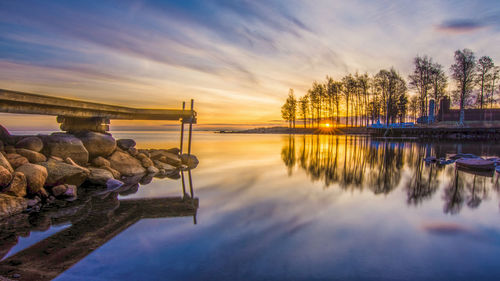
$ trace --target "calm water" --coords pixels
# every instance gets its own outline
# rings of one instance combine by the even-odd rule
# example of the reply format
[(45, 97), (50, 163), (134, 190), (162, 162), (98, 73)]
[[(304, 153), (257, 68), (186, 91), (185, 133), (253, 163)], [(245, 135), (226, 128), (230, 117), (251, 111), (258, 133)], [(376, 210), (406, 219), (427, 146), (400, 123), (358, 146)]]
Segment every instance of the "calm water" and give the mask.
[[(127, 228), (60, 275), (57, 280), (440, 280), (498, 280), (500, 276), (500, 232), (499, 191), (497, 174), (476, 175), (455, 170), (454, 164), (446, 166), (426, 165), (423, 159), (428, 155), (439, 156), (459, 152), (499, 156), (499, 145), (475, 142), (460, 144), (424, 144), (413, 142), (384, 142), (361, 137), (258, 135), (226, 135), (198, 132), (194, 137), (193, 151), (201, 161), (192, 174), (195, 197), (200, 199), (196, 216), (143, 218)], [(120, 200), (177, 196), (182, 194), (181, 180), (165, 179), (140, 187), (136, 193), (118, 196)], [(135, 138), (140, 148), (162, 148), (176, 146), (178, 135), (171, 133), (147, 132), (119, 132), (113, 136)], [(63, 221), (46, 232), (33, 232), (28, 238), (21, 238), (9, 255), (72, 225)], [(118, 209), (108, 207), (106, 217), (114, 221)]]

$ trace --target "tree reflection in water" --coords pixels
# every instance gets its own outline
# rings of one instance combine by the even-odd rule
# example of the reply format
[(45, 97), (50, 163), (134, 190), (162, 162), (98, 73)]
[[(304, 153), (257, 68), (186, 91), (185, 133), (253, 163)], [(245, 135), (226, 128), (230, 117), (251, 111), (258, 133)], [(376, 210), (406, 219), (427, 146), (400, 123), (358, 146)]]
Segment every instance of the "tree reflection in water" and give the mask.
[(325, 188), (333, 187), (351, 191), (368, 189), (375, 194), (389, 194), (400, 186), (406, 193), (406, 201), (408, 205), (417, 206), (430, 199), (441, 189), (444, 205), (443, 212), (451, 214), (458, 214), (465, 203), (468, 208), (478, 208), (483, 200), (488, 200), (490, 191), (498, 192), (500, 188), (498, 177), (494, 172), (484, 173), (477, 173), (456, 169), (454, 164), (444, 165), (426, 163), (425, 158), (431, 156), (439, 158), (459, 152), (487, 156), (497, 156), (492, 154), (500, 148), (499, 144), (477, 143), (424, 143), (418, 142), (375, 139), (363, 136), (302, 135), (285, 137), (281, 156), (290, 177), (295, 168), (303, 170), (313, 183), (319, 181), (324, 183)]

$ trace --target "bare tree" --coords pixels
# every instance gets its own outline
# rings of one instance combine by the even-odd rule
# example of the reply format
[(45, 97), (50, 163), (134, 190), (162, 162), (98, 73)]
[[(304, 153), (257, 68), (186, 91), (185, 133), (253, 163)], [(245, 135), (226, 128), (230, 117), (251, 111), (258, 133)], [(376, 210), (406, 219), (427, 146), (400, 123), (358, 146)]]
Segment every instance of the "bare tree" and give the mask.
[[(435, 62), (432, 66), (431, 72), (432, 90), (432, 97), (437, 105), (439, 102), (443, 97), (444, 99), (446, 88), (448, 83), (446, 74), (445, 74), (441, 65)], [(434, 114), (437, 114), (438, 107), (436, 105)]]
[(500, 77), (500, 68), (497, 66), (495, 66), (492, 71), (491, 75), (491, 79), (489, 80), (488, 89), (488, 100), (490, 104), (490, 108), (492, 108), (495, 101), (495, 92), (498, 90), (494, 87), (498, 86), (496, 84), (497, 81)]
[(281, 109), (282, 117), (285, 120), (289, 122), (289, 127), (291, 127), (295, 128), (295, 123), (297, 107), (297, 101), (295, 98), (293, 89), (290, 89), (289, 92), (287, 99), (283, 105)]
[(420, 114), (423, 116), (427, 116), (427, 111), (428, 93), (431, 88), (433, 83), (432, 78), (432, 74), (433, 64), (432, 59), (427, 56), (422, 57), (418, 56), (414, 58), (414, 69), (413, 73), (409, 77), (409, 85), (413, 88), (417, 90), (419, 99), (420, 107)]
[(480, 109), (483, 109), (483, 104), (485, 103), (484, 98), (484, 93), (486, 89), (485, 89), (491, 78), (490, 72), (493, 70), (494, 66), (493, 60), (489, 57), (487, 56), (483, 56), (478, 60), (477, 67), (478, 74), (477, 77), (477, 84), (479, 84), (480, 88), (479, 103)]
[[(343, 93), (346, 107), (346, 126), (349, 126), (349, 116), (350, 102), (356, 88), (356, 82), (352, 74), (349, 74), (342, 78), (343, 89)], [(350, 125), (352, 126), (352, 121), (351, 119)]]
[(309, 105), (309, 96), (307, 95), (303, 95), (299, 100), (299, 110), (301, 115), (303, 119), (304, 124), (304, 128), (307, 128), (307, 123), (306, 123), (308, 111)]
[(475, 76), (475, 71), (476, 63), (474, 53), (468, 49), (455, 51), (455, 62), (450, 68), (452, 74), (452, 78), (456, 81), (457, 87), (457, 98), (459, 102), (460, 106), (460, 113), (459, 124), (463, 127), (464, 121), (464, 107), (466, 99), (470, 96), (474, 86)]

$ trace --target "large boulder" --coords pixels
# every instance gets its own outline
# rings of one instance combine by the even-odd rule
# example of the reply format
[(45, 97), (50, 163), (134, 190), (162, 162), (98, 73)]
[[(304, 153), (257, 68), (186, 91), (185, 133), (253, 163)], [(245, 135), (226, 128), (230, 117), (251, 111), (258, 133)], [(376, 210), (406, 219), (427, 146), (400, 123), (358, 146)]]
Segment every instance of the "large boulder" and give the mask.
[(18, 141), (15, 146), (16, 148), (20, 148), (27, 149), (32, 151), (39, 152), (43, 149), (43, 142), (39, 137), (35, 137), (33, 136), (31, 137), (26, 137)]
[(110, 156), (108, 160), (110, 161), (111, 167), (119, 172), (123, 176), (132, 176), (146, 173), (146, 169), (142, 166), (141, 162), (127, 153), (117, 150)]
[(23, 197), (27, 195), (27, 189), (26, 191), (27, 186), (27, 182), (26, 177), (23, 173), (19, 172), (15, 172), (13, 175), (13, 178), (8, 187), (3, 190), (2, 192), (6, 194), (19, 197)]
[(136, 146), (136, 144), (135, 140), (131, 139), (120, 139), (116, 141), (119, 148), (126, 151), (127, 150)]
[(0, 219), (4, 218), (20, 213), (26, 209), (28, 205), (27, 204), (27, 200), (23, 198), (11, 196), (6, 194), (0, 194)]
[(7, 159), (5, 157), (1, 152), (0, 155), (0, 166), (4, 167), (5, 168), (10, 172), (13, 173), (14, 171), (14, 170)]
[(38, 152), (31, 150), (22, 148), (18, 148), (16, 153), (26, 158), (31, 163), (35, 163), (44, 162), (47, 160), (45, 155), (42, 154)]
[(44, 153), (48, 156), (56, 156), (65, 159), (69, 157), (74, 160), (77, 164), (83, 165), (87, 163), (89, 159), (89, 153), (83, 144), (81, 140), (74, 136), (70, 134), (62, 133), (55, 133), (51, 135), (44, 137)]
[(47, 169), (48, 175), (45, 185), (48, 186), (55, 186), (63, 184), (67, 184), (79, 186), (87, 179), (90, 173), (88, 169), (62, 162), (53, 160), (48, 160), (50, 161), (39, 163)]
[(27, 158), (16, 153), (9, 153), (11, 154), (7, 154), (6, 157), (9, 162), (14, 169), (16, 169), (21, 166), (27, 163), (29, 163), (29, 161)]
[(30, 195), (34, 195), (43, 192), (43, 188), (46, 180), (48, 176), (47, 169), (43, 166), (35, 164), (27, 163), (17, 168), (16, 171), (24, 174), (26, 178), (27, 182), (27, 193)]
[(89, 157), (92, 159), (99, 156), (106, 157), (110, 155), (116, 148), (116, 142), (112, 135), (94, 132), (86, 132), (77, 136), (82, 142), (86, 149), (89, 153)]
[(97, 168), (91, 168), (93, 167), (89, 168), (90, 172), (88, 179), (89, 182), (95, 185), (104, 186), (108, 185), (107, 184), (108, 180), (113, 179), (114, 179), (113, 173), (105, 169)]
[(2, 166), (0, 166), (0, 187), (7, 187), (11, 181), (12, 180), (12, 176), (11, 172)]

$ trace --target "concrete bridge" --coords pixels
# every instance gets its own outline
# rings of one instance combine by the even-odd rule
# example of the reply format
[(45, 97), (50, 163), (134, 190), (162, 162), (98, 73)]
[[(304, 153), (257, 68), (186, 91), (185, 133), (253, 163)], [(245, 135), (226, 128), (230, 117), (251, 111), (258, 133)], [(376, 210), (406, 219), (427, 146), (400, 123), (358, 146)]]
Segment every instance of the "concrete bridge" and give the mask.
[(184, 107), (181, 109), (143, 109), (103, 104), (50, 96), (0, 89), (0, 112), (10, 113), (48, 115), (57, 116), (57, 120), (61, 125), (61, 130), (71, 132), (85, 130), (101, 132), (109, 131), (110, 119), (133, 120), (173, 120), (191, 124), (196, 123), (196, 113), (193, 108), (193, 102), (191, 99), (191, 107), (188, 111)]

